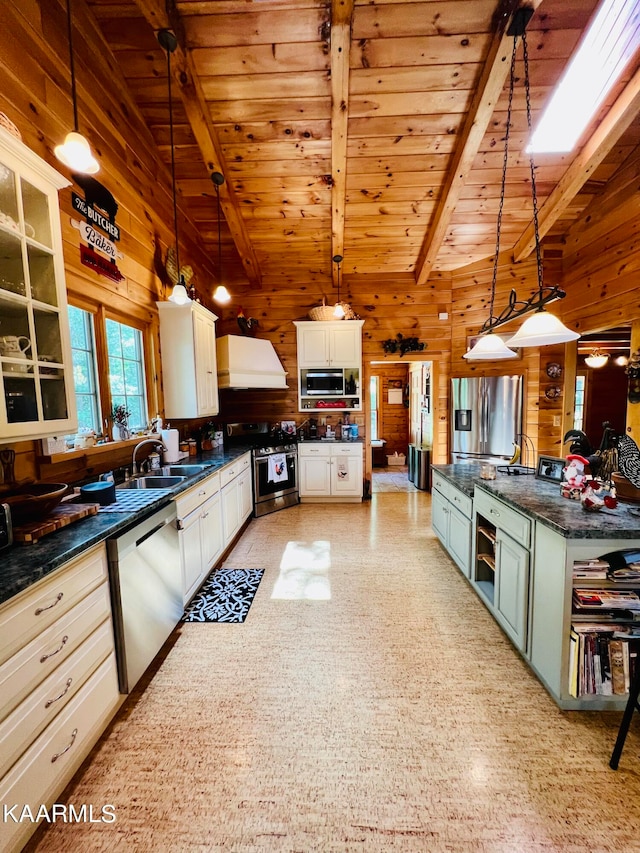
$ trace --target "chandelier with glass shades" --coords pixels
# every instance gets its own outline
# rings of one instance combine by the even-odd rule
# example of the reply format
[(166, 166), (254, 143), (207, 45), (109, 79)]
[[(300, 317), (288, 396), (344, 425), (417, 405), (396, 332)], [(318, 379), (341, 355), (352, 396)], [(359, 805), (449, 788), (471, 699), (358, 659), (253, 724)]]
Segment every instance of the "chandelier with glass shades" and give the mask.
[[(556, 286), (546, 288), (543, 283), (543, 268), (539, 234), (534, 155), (529, 152), (538, 289), (528, 300), (518, 300), (516, 293), (512, 289), (507, 307), (497, 316), (494, 309), (501, 227), (505, 193), (509, 138), (511, 127), (512, 104), (515, 80), (515, 65), (518, 38), (523, 39), (524, 77), (528, 128), (531, 133), (530, 89), (526, 27), (533, 13), (533, 9), (524, 6), (515, 12), (507, 35), (513, 36), (507, 117), (500, 200), (497, 223), (496, 244), (488, 319), (484, 322), (474, 346), (462, 356), (469, 361), (510, 359), (518, 356), (512, 348), (542, 346), (578, 340), (579, 334), (570, 330), (554, 315), (545, 310), (546, 304), (565, 297), (566, 293)], [(513, 320), (530, 314), (519, 330), (506, 341), (496, 333), (496, 329)]]

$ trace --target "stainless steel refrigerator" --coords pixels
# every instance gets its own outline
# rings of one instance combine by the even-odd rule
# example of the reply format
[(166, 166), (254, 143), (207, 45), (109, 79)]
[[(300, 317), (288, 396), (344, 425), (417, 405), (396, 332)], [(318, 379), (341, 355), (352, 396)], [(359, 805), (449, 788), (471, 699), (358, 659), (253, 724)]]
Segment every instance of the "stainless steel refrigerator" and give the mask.
[(523, 376), (456, 378), (451, 379), (451, 442), (452, 462), (481, 459), (500, 461), (508, 460), (513, 455), (514, 443), (522, 432), (523, 390)]

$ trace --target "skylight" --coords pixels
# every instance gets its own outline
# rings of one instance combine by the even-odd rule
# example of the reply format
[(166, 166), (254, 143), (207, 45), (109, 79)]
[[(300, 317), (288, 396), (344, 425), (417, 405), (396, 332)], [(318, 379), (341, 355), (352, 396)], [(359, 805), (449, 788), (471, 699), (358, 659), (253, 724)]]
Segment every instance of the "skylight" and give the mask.
[(603, 0), (601, 6), (548, 103), (532, 135), (527, 151), (535, 153), (567, 152), (571, 151), (610, 90), (640, 45), (640, 0)]

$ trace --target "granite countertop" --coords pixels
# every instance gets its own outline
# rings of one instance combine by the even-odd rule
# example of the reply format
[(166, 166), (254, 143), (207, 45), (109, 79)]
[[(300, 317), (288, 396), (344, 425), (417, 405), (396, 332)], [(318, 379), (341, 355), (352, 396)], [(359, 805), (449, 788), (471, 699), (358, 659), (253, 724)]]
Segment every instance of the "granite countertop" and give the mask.
[(559, 494), (560, 484), (539, 479), (534, 475), (511, 476), (499, 471), (495, 480), (484, 480), (480, 478), (480, 463), (466, 463), (447, 465), (434, 465), (433, 469), (466, 494), (472, 497), (475, 485), (569, 539), (640, 539), (640, 507), (620, 502), (615, 510), (604, 509), (593, 513), (583, 510), (580, 502), (564, 498)]
[(15, 544), (0, 555), (0, 604), (8, 600), (94, 545), (124, 531), (167, 504), (178, 495), (250, 450), (247, 445), (207, 452), (181, 460), (184, 465), (195, 464), (207, 465), (207, 468), (169, 489), (139, 510), (130, 512), (109, 512), (107, 508), (97, 514), (71, 524), (31, 545)]

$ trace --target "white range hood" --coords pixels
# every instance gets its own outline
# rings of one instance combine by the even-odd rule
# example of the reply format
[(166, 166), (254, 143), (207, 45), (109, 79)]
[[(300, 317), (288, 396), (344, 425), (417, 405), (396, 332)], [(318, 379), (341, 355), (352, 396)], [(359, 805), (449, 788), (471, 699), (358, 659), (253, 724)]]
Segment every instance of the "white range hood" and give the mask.
[(217, 338), (217, 365), (218, 385), (220, 389), (230, 388), (245, 389), (287, 389), (286, 374), (270, 340), (231, 335)]

